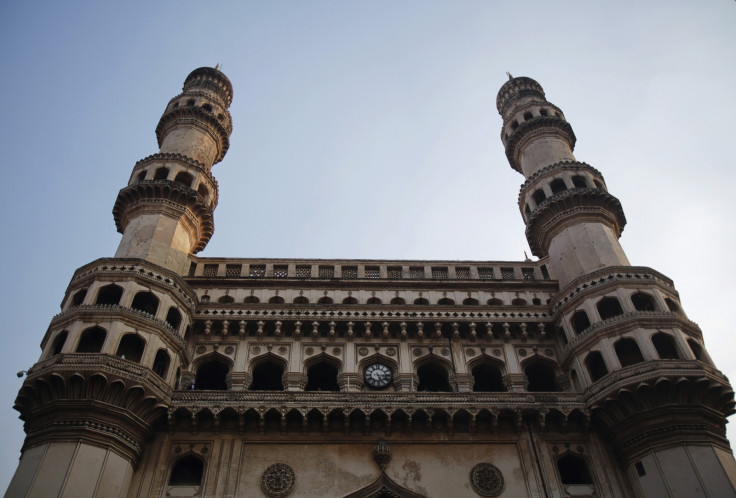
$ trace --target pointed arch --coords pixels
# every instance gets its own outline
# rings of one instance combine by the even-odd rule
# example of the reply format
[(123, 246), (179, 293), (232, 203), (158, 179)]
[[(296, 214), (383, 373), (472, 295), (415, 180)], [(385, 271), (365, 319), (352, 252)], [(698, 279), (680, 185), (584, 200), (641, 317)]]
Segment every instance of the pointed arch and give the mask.
[(390, 497), (413, 498), (425, 498), (424, 495), (419, 494), (401, 486), (395, 482), (383, 472), (377, 479), (367, 486), (361, 489), (347, 495), (343, 498), (369, 498)]
[(539, 355), (534, 355), (522, 363), (522, 367), (527, 380), (527, 391), (532, 392), (560, 392), (561, 390), (557, 382), (557, 365), (553, 362)]
[(307, 384), (304, 389), (307, 391), (339, 391), (340, 389), (337, 379), (338, 374), (342, 369), (342, 364), (339, 360), (324, 353), (322, 353), (310, 359), (305, 362), (305, 372), (307, 376)]
[(451, 377), (450, 373), (453, 371), (452, 366), (449, 362), (435, 355), (432, 354), (427, 357), (423, 358), (415, 363), (416, 373), (419, 379), (416, 391), (442, 392), (452, 392)]
[(506, 392), (507, 389), (503, 381), (503, 376), (505, 369), (504, 363), (485, 354), (484, 354), (468, 364), (468, 369), (471, 373), (474, 382), (473, 387), (473, 391), (480, 392)]
[(228, 357), (217, 352), (213, 352), (196, 359), (193, 365), (193, 370), (196, 372), (195, 377), (195, 389), (200, 390), (227, 390), (229, 377), (233, 366), (233, 361)]
[(251, 363), (251, 370), (252, 380), (249, 389), (261, 391), (280, 391), (284, 390), (282, 378), (287, 366), (287, 362), (282, 358), (270, 352), (254, 359)]

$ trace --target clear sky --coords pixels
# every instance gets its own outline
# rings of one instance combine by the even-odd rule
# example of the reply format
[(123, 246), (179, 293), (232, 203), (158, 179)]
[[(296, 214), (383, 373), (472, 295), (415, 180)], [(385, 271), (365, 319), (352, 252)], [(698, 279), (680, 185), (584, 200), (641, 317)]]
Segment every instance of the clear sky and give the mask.
[(523, 177), (509, 167), (500, 140), (501, 119), (495, 108), (496, 93), (510, 73), (539, 80), (550, 101), (563, 109), (578, 138), (575, 157), (601, 170), (611, 193), (621, 199), (628, 221), (621, 242), (632, 264), (652, 267), (674, 279), (689, 317), (701, 326), (709, 352), (723, 372), (736, 380), (736, 340), (726, 308), (736, 303), (736, 270), (731, 254), (736, 238), (731, 212), (736, 172), (733, 153), (736, 130), (736, 4), (733, 0), (584, 2), (560, 1), (432, 1), (95, 2), (11, 1), (0, 2), (0, 139), (5, 186), (0, 205), (3, 342), (0, 352), (1, 490), (5, 489), (17, 464), (24, 433), (12, 405), (22, 381), (15, 374), (38, 360), (40, 342), (75, 269), (97, 258), (113, 256), (120, 238), (110, 213), (118, 190), (125, 186), (135, 161), (157, 151), (154, 129), (168, 100), (180, 92), (184, 77), (194, 68), (219, 63), (234, 85), (233, 123), (230, 152), (213, 170), (221, 188), (215, 234), (202, 256), (341, 258), (523, 260), (527, 245), (516, 199)]

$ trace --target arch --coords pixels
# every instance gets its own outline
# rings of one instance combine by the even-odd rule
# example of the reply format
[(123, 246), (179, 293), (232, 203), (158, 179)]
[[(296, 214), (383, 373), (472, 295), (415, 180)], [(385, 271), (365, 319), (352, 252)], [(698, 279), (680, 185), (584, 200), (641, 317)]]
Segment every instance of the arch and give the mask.
[(98, 353), (102, 350), (107, 334), (106, 330), (100, 327), (92, 327), (84, 331), (81, 336), (76, 349), (76, 353)]
[(349, 305), (356, 305), (358, 304), (358, 300), (350, 295), (342, 300), (342, 304)]
[(125, 359), (136, 363), (140, 363), (145, 347), (145, 340), (136, 333), (130, 333), (122, 336), (116, 352), (116, 356), (121, 357)]
[(157, 169), (156, 168), (153, 180), (166, 180), (168, 177), (169, 173), (169, 169), (164, 167), (161, 167)]
[(51, 352), (50, 356), (55, 356), (60, 354), (65, 344), (66, 340), (68, 336), (68, 331), (62, 331), (55, 337), (51, 348)]
[(702, 347), (698, 342), (693, 339), (688, 339), (687, 341), (690, 348), (696, 360), (707, 363), (707, 360)]
[(603, 190), (605, 190), (604, 186), (603, 185), (600, 181), (596, 180), (594, 180), (594, 184), (596, 188)]
[(144, 169), (144, 171), (139, 172), (137, 176), (137, 181), (140, 182), (144, 181), (147, 173)]
[(166, 320), (165, 320), (174, 330), (178, 330), (182, 320), (181, 314), (176, 307), (173, 306), (169, 308), (167, 313)]
[(446, 306), (450, 306), (455, 305), (455, 301), (453, 299), (445, 297), (444, 297), (440, 299), (439, 298), (438, 305)]
[(504, 304), (502, 300), (498, 298), (494, 297), (495, 298), (492, 298), (487, 301), (487, 305), (492, 306), (501, 306)]
[(525, 306), (528, 304), (526, 300), (522, 298), (518, 297), (512, 300), (511, 304), (515, 306)]
[(614, 344), (614, 348), (617, 356), (622, 367), (630, 366), (644, 361), (642, 354), (636, 340), (629, 338), (623, 338)]
[(74, 306), (78, 306), (82, 304), (87, 294), (87, 289), (85, 288), (77, 291), (73, 296), (71, 305)]
[(590, 322), (587, 313), (583, 310), (577, 310), (573, 315), (570, 320), (572, 327), (576, 334), (581, 334), (590, 327)]
[(187, 187), (191, 188), (194, 178), (192, 175), (185, 171), (181, 171), (174, 177), (174, 182), (181, 184)]
[(602, 355), (599, 351), (590, 352), (585, 359), (585, 364), (592, 381), (595, 382), (609, 373), (609, 372)]
[(672, 299), (668, 297), (665, 297), (665, 302), (668, 307), (669, 311), (676, 313), (680, 313), (681, 310), (679, 305)]
[(397, 362), (389, 357), (383, 355), (379, 353), (375, 353), (368, 356), (359, 361), (357, 369), (361, 376), (362, 376), (366, 368), (370, 365), (374, 363), (381, 363), (391, 368), (392, 372), (394, 376), (394, 380), (396, 379), (396, 375), (399, 371), (399, 366)]
[(98, 305), (118, 305), (123, 294), (123, 289), (121, 286), (114, 284), (109, 284), (99, 289), (95, 303)]
[(668, 334), (660, 332), (653, 335), (651, 339), (654, 346), (660, 359), (680, 359), (680, 358), (674, 337)]
[(426, 298), (420, 297), (416, 299), (415, 299), (413, 304), (416, 305), (420, 305), (424, 306), (425, 305), (429, 305), (429, 301)]
[(550, 184), (550, 188), (553, 194), (557, 194), (568, 189), (563, 179), (558, 178), (553, 180), (552, 180)]
[(141, 291), (136, 294), (131, 305), (132, 308), (155, 316), (159, 305), (159, 300), (151, 291)]
[(301, 295), (294, 298), (293, 303), (294, 304), (309, 304), (309, 299), (305, 296)]
[(211, 105), (208, 103), (206, 103), (201, 106), (201, 108), (205, 111), (211, 113), (212, 113), (213, 109)]
[(257, 296), (253, 295), (248, 295), (250, 296), (245, 297), (243, 301), (244, 304), (259, 304), (260, 300)]
[(209, 192), (206, 186), (202, 183), (200, 183), (197, 189), (198, 195), (206, 199), (208, 197), (209, 193)]
[(618, 299), (614, 297), (609, 296), (602, 299), (595, 305), (601, 318), (601, 320), (605, 320), (623, 314), (623, 310)]
[(555, 368), (546, 362), (539, 359), (531, 359), (524, 368), (524, 372), (527, 379), (527, 390), (531, 392), (558, 392), (561, 390), (557, 384)]
[(284, 391), (282, 378), (285, 370), (285, 363), (279, 358), (269, 353), (255, 361), (252, 370), (252, 381), (249, 389), (256, 391)]
[(318, 298), (317, 304), (324, 305), (329, 305), (334, 303), (333, 299), (331, 297), (327, 296), (324, 296), (319, 299)]
[(448, 369), (433, 358), (417, 368), (417, 374), (419, 381), (416, 391), (441, 392), (452, 392), (449, 380), (449, 376)]
[(498, 365), (488, 360), (484, 360), (476, 363), (476, 365), (472, 367), (471, 372), (474, 380), (473, 391), (478, 392), (505, 392), (508, 390), (504, 384), (502, 372)]
[(542, 189), (538, 189), (533, 193), (532, 197), (536, 205), (538, 206), (543, 203), (546, 198), (546, 196), (543, 190)]
[(642, 292), (638, 292), (631, 295), (631, 301), (637, 311), (656, 311), (656, 307), (654, 297), (646, 293)]
[(572, 182), (575, 188), (587, 188), (588, 186), (587, 182), (584, 176), (578, 175), (576, 175), (572, 177)]
[(393, 305), (405, 305), (406, 303), (405, 299), (400, 297), (395, 297), (391, 299), (390, 304)]
[(468, 306), (477, 306), (479, 305), (479, 301), (478, 300), (474, 298), (469, 297), (465, 299), (464, 299), (462, 303), (463, 305)]
[(382, 304), (382, 300), (379, 298), (374, 296), (374, 297), (369, 298), (366, 302), (366, 304), (371, 305), (380, 305)]
[(230, 304), (234, 303), (234, 299), (232, 296), (228, 295), (224, 295), (220, 297), (219, 297), (217, 302), (221, 304)]
[(231, 361), (219, 354), (211, 354), (198, 362), (198, 366), (195, 377), (195, 389), (200, 390), (228, 390), (228, 378), (231, 366)]
[(153, 367), (153, 371), (160, 377), (164, 379), (166, 377), (170, 363), (170, 356), (166, 350), (162, 348), (158, 350), (154, 360)]
[(284, 302), (284, 298), (280, 296), (276, 295), (271, 297), (268, 302), (270, 304), (283, 304)]
[(168, 484), (171, 486), (201, 486), (204, 470), (204, 462), (198, 457), (190, 453), (176, 461), (172, 468)]
[(325, 355), (321, 355), (321, 359), (312, 363), (307, 369), (307, 384), (304, 391), (340, 391), (337, 380), (338, 368), (334, 363), (325, 359)]
[(523, 116), (525, 121), (527, 121), (533, 119), (533, 114), (530, 112), (525, 112)]
[(594, 484), (586, 461), (581, 457), (573, 453), (567, 453), (558, 459), (557, 466), (562, 484), (568, 485), (581, 484)]

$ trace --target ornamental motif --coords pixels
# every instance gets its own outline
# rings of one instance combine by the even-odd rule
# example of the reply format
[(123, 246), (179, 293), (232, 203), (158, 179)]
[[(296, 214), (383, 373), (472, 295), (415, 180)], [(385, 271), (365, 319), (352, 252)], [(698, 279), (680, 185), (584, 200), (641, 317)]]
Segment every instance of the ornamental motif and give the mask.
[(295, 474), (293, 470), (289, 465), (281, 463), (277, 463), (268, 467), (264, 472), (261, 479), (261, 486), (264, 493), (270, 497), (282, 497), (288, 495), (293, 489), (295, 482)]
[(470, 470), (470, 481), (473, 488), (480, 496), (494, 497), (499, 495), (503, 492), (505, 484), (503, 476), (500, 470), (490, 463), (478, 463)]
[(307, 355), (311, 355), (315, 352), (314, 351), (313, 347), (307, 347), (305, 350), (305, 354)]
[(333, 347), (332, 354), (335, 355), (337, 355), (336, 356), (341, 354), (341, 349), (337, 347), (335, 347), (334, 349)]
[(449, 348), (442, 348), (441, 350), (441, 354), (444, 356), (448, 356), (450, 352)]
[(255, 355), (256, 355), (260, 354), (261, 350), (260, 346), (253, 346), (251, 349), (251, 353)]
[(501, 356), (501, 350), (499, 349), (494, 349), (493, 351), (493, 355), (496, 356)]
[(368, 354), (368, 349), (365, 347), (361, 347), (360, 349), (359, 347), (358, 353), (362, 356), (364, 356)]
[(392, 347), (390, 347), (386, 349), (386, 354), (389, 356), (394, 356), (396, 353), (396, 349)]
[(416, 356), (421, 356), (422, 352), (423, 351), (419, 348), (414, 348), (413, 351), (413, 355)]
[(281, 346), (280, 348), (279, 346), (278, 352), (283, 355), (287, 353), (288, 350), (287, 349), (285, 346)]
[(227, 346), (225, 349), (225, 353), (229, 355), (230, 354), (232, 354), (235, 350), (236, 349), (232, 346)]
[(519, 356), (523, 357), (527, 356), (527, 350), (522, 348), (523, 349), (519, 349), (518, 352)]
[(476, 354), (474, 349), (472, 348), (468, 348), (466, 351), (467, 356), (469, 356), (471, 357), (475, 355)]
[(553, 356), (554, 353), (552, 349), (548, 348), (544, 350), (545, 354), (549, 356)]
[(205, 352), (206, 352), (206, 347), (201, 345), (196, 348), (196, 353), (201, 354)]

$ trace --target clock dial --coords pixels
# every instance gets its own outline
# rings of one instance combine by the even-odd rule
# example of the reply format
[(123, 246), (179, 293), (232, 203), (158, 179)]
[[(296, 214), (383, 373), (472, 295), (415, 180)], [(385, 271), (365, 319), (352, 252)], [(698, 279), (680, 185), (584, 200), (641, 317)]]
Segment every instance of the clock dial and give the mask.
[(382, 388), (388, 386), (392, 379), (392, 372), (389, 367), (381, 363), (375, 363), (368, 366), (365, 371), (364, 376), (366, 383), (370, 386), (376, 388)]

